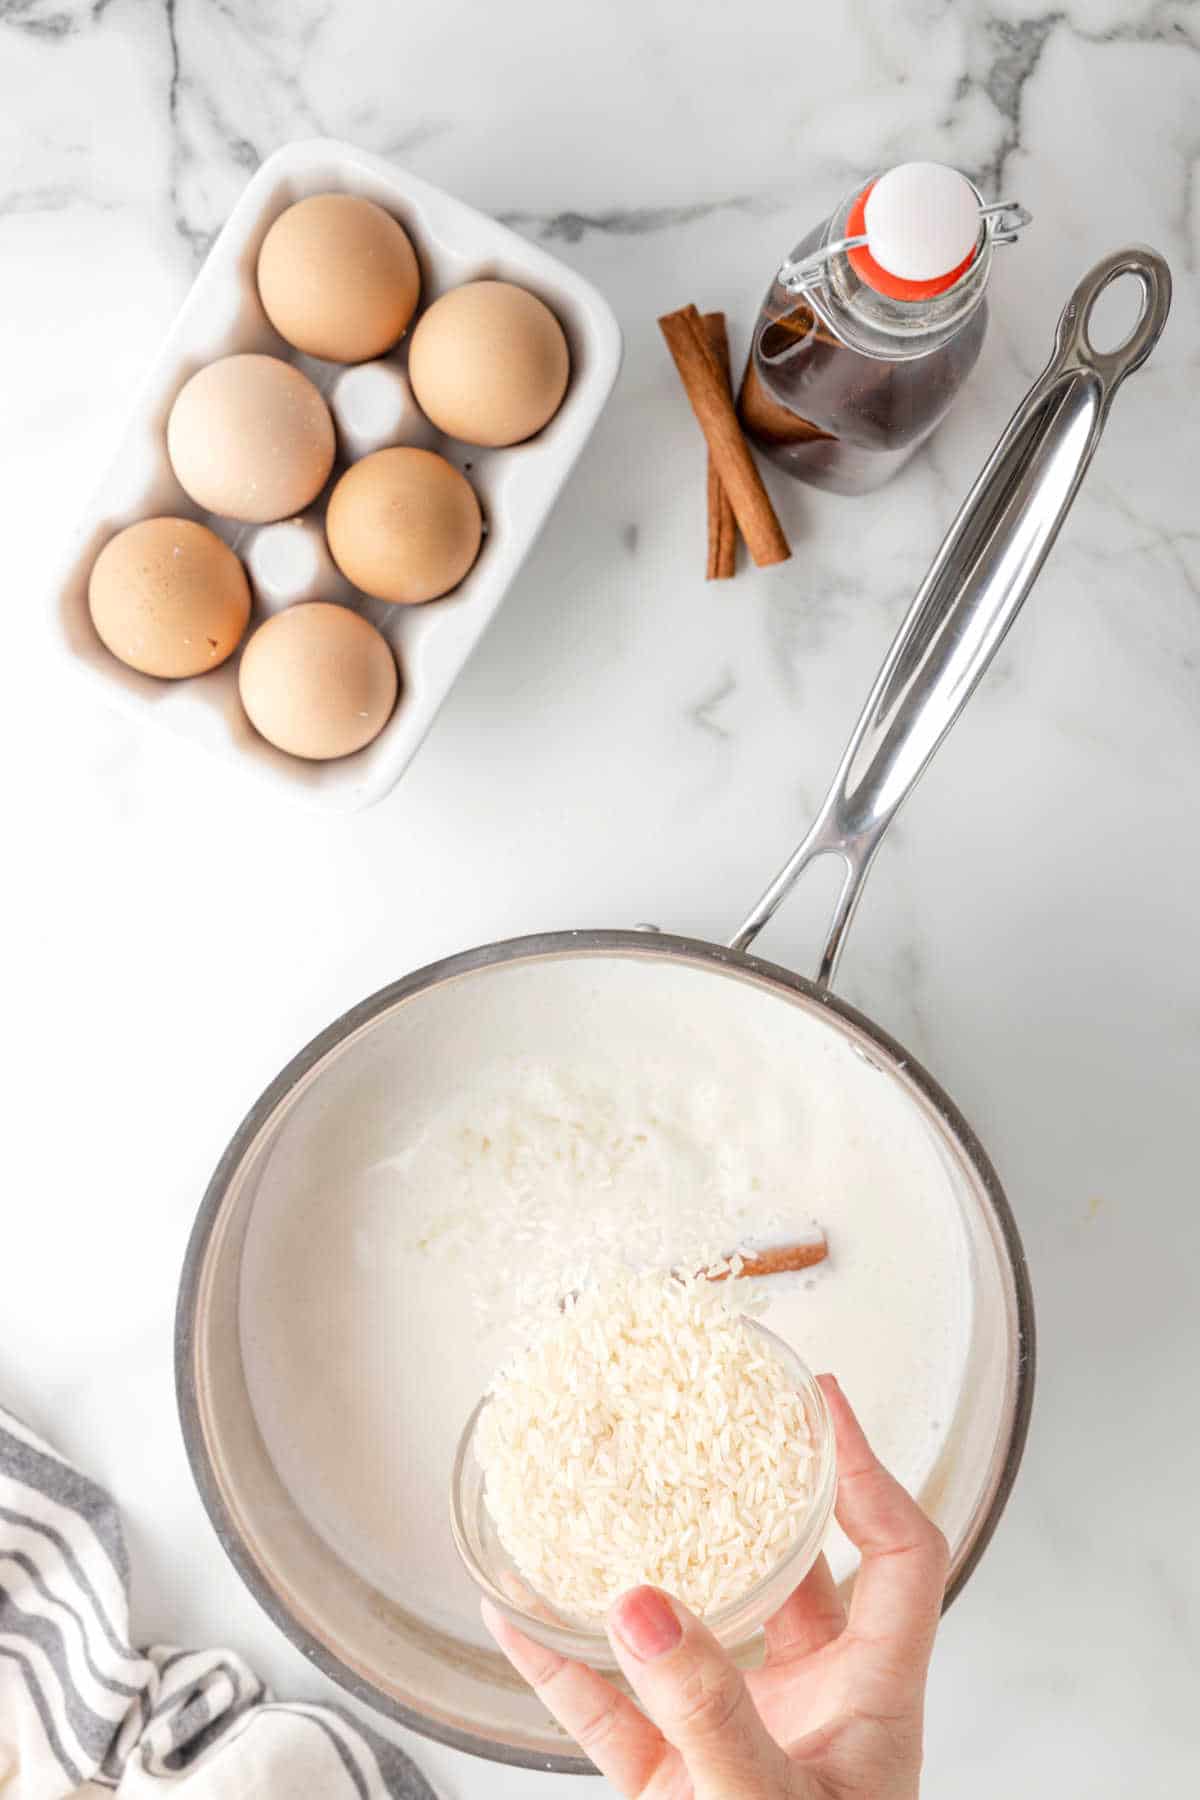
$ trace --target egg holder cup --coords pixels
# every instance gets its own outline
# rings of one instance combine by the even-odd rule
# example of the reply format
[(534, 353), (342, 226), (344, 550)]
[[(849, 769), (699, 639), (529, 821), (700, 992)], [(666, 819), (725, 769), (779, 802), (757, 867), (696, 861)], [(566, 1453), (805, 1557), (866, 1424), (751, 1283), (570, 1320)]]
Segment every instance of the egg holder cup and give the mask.
[[(286, 145), (263, 162), (233, 209), (152, 365), (109, 471), (82, 517), (52, 584), (51, 632), (65, 659), (106, 701), (129, 718), (149, 719), (309, 804), (346, 813), (372, 805), (391, 789), (416, 751), (545, 523), (611, 392), (621, 361), (621, 335), (612, 309), (595, 288), (558, 260), (485, 215), (377, 157), (332, 140), (313, 140)], [(352, 607), (381, 629), (399, 661), (401, 686), (395, 710), (380, 735), (360, 752), (331, 762), (308, 762), (277, 750), (253, 730), (236, 689), (240, 652), (215, 671), (176, 682), (145, 676), (123, 665), (104, 648), (92, 625), (87, 602), (88, 577), (98, 552), (117, 531), (139, 519), (170, 514), (205, 522), (245, 560), (260, 528), (206, 513), (183, 494), (166, 454), (166, 421), (177, 393), (196, 369), (224, 355), (263, 351), (297, 364), (327, 396), (345, 366), (306, 357), (285, 344), (268, 322), (258, 297), (255, 271), (259, 249), (274, 219), (296, 200), (325, 191), (351, 193), (376, 201), (401, 222), (414, 243), (423, 276), (419, 314), (439, 293), (473, 279), (498, 278), (526, 287), (550, 305), (567, 335), (572, 371), (563, 404), (542, 431), (524, 444), (498, 449), (474, 447), (429, 430), (420, 440), (467, 474), (482, 504), (487, 531), (478, 561), (452, 594), (420, 606), (393, 605), (367, 598), (340, 578), (321, 596)], [(330, 481), (303, 517), (321, 521), (329, 493), (347, 464), (340, 450)], [(256, 596), (249, 632), (280, 605)], [(402, 366), (411, 329), (390, 358)]]

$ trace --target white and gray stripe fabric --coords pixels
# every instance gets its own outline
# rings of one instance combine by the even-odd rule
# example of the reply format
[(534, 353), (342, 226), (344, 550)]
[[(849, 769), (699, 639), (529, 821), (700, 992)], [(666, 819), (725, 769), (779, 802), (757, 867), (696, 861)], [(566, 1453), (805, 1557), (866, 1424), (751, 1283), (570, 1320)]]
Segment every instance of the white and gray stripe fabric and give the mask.
[(434, 1800), (433, 1791), (409, 1758), (337, 1707), (278, 1703), (238, 1655), (224, 1650), (190, 1651), (160, 1645), (137, 1651), (129, 1645), (127, 1554), (117, 1510), (108, 1494), (0, 1407), (0, 1793), (4, 1800), (61, 1800), (91, 1781), (126, 1800), (168, 1800), (168, 1788), (186, 1787), (186, 1800), (229, 1800), (253, 1794), (303, 1795), (305, 1800)]

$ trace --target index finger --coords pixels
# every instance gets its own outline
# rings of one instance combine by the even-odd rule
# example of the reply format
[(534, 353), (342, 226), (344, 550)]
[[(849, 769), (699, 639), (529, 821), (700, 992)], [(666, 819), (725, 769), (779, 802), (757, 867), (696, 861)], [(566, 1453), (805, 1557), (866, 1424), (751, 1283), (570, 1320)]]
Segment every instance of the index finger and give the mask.
[(850, 1405), (832, 1375), (818, 1377), (834, 1422), (838, 1458), (837, 1521), (862, 1554), (850, 1607), (849, 1630), (854, 1638), (887, 1652), (890, 1663), (911, 1667), (923, 1679), (940, 1616), (948, 1564), (947, 1540), (898, 1481), (893, 1478), (875, 1456)]

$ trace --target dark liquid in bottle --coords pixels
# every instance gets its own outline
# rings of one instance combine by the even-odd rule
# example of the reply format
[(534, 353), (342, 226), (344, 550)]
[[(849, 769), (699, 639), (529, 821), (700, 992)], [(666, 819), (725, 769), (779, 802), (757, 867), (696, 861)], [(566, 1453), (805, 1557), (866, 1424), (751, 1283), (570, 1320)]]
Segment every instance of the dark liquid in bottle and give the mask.
[(951, 339), (926, 354), (894, 362), (863, 354), (841, 342), (808, 303), (774, 283), (764, 303), (739, 396), (739, 412), (745, 432), (768, 457), (791, 474), (820, 487), (844, 494), (859, 494), (881, 486), (899, 469), (944, 416), (978, 357), (986, 329), (986, 302), (983, 298)]

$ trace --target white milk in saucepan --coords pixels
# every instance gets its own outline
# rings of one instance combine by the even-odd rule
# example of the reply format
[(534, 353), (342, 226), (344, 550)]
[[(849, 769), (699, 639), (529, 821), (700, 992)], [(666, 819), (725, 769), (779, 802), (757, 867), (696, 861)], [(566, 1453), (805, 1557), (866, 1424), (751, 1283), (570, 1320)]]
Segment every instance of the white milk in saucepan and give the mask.
[[(450, 1466), (461, 1426), (509, 1344), (512, 1312), (529, 1297), (573, 1285), (581, 1265), (619, 1243), (633, 1259), (683, 1264), (703, 1249), (789, 1241), (819, 1224), (831, 1245), (828, 1262), (804, 1273), (771, 1278), (768, 1323), (816, 1369), (836, 1372), (884, 1461), (919, 1494), (945, 1443), (959, 1399), (971, 1330), (972, 1288), (967, 1243), (944, 1158), (913, 1102), (830, 1031), (809, 1025), (789, 1036), (785, 1062), (732, 1019), (716, 1035), (639, 1033), (636, 1046), (616, 1058), (572, 1041), (569, 1056), (501, 1055), (388, 1111), (377, 1078), (310, 1122), (261, 1188), (244, 1253), (241, 1320), (249, 1392), (270, 1455), (299, 1507), (338, 1553), (378, 1588), (439, 1626), (477, 1640), (476, 1602), (454, 1554), (446, 1521)], [(839, 1577), (854, 1566), (850, 1547), (835, 1533), (828, 1549)]]

